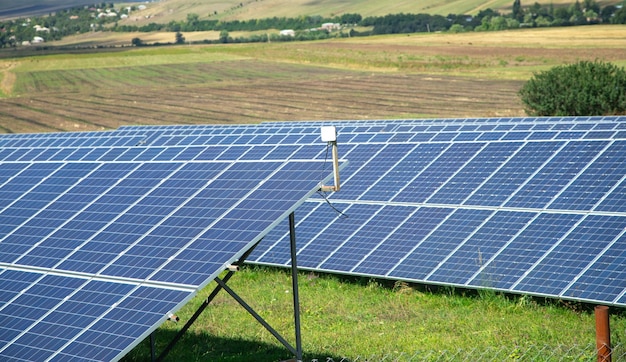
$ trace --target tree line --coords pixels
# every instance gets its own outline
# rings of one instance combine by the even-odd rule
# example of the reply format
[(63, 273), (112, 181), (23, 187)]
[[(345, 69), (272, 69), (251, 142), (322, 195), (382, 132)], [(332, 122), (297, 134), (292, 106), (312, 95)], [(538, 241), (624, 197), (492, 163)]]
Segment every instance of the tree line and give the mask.
[[(119, 19), (119, 15), (128, 14), (128, 9), (115, 9), (113, 3), (103, 3), (90, 6), (71, 8), (55, 12), (45, 16), (39, 16), (26, 18), (22, 18), (0, 22), (0, 48), (15, 47), (26, 41), (32, 41), (35, 37), (39, 37), (46, 41), (60, 40), (65, 36), (96, 31), (104, 31), (108, 30), (108, 26), (116, 23)], [(98, 16), (99, 13), (106, 14), (113, 12), (118, 16)]]
[[(91, 7), (73, 8), (43, 17), (13, 20), (0, 23), (0, 47), (14, 47), (37, 36), (41, 37), (44, 41), (57, 40), (68, 35), (93, 31), (138, 32), (166, 31), (176, 33), (198, 31), (220, 31), (220, 37), (216, 42), (242, 42), (307, 40), (318, 39), (333, 36), (359, 36), (423, 32), (441, 32), (494, 31), (524, 27), (548, 27), (599, 24), (626, 24), (626, 7), (608, 5), (603, 7), (594, 0), (578, 0), (569, 6), (542, 5), (536, 2), (532, 5), (523, 7), (520, 0), (514, 0), (511, 12), (506, 14), (490, 9), (483, 10), (474, 16), (462, 14), (450, 14), (446, 16), (425, 14), (393, 14), (382, 16), (374, 16), (363, 18), (360, 14), (354, 13), (331, 17), (313, 16), (301, 16), (293, 18), (277, 17), (258, 19), (226, 21), (211, 19), (201, 19), (198, 14), (188, 14), (186, 19), (167, 23), (152, 23), (145, 25), (118, 25), (119, 16), (135, 8), (123, 8), (115, 10), (113, 4), (102, 3)], [(291, 29), (296, 32), (296, 36), (258, 35), (234, 39), (229, 36), (227, 32), (240, 31), (259, 31), (271, 29)], [(331, 35), (329, 29), (319, 29), (323, 23), (341, 24), (342, 28)], [(99, 13), (115, 12), (117, 16), (97, 16)], [(353, 29), (357, 26), (371, 30), (358, 32)], [(182, 38), (178, 34), (174, 43), (179, 43)]]

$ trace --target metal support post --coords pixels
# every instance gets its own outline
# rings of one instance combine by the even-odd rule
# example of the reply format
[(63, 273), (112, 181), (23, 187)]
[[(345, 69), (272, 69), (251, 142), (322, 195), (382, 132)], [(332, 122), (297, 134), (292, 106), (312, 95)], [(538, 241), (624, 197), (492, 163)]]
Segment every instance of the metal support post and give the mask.
[(611, 362), (611, 355), (612, 351), (610, 339), (609, 314), (609, 308), (606, 306), (595, 306), (596, 336), (597, 360), (599, 362)]
[(229, 287), (226, 284), (238, 268), (237, 266), (242, 264), (254, 249), (258, 243), (244, 253), (235, 265), (229, 267), (228, 272), (222, 280), (217, 276), (214, 280), (217, 284), (217, 286), (193, 315), (170, 342), (159, 356), (155, 358), (154, 333), (150, 335), (152, 361), (162, 361), (182, 336), (197, 319), (204, 310), (222, 289), (228, 293), (295, 356), (297, 361), (301, 362), (303, 357), (301, 330), (297, 264), (296, 255), (295, 214), (292, 212), (289, 216), (290, 240), (291, 248), (292, 270), (292, 281), (295, 331), (296, 346), (295, 348), (291, 345), (240, 297)]
[(152, 332), (150, 335), (150, 339), (151, 357), (151, 361), (154, 362), (156, 361), (155, 341), (155, 335), (154, 337), (155, 332)]
[(298, 284), (297, 258), (296, 247), (295, 224), (295, 214), (293, 211), (289, 216), (290, 239), (291, 249), (291, 258), (292, 280), (294, 315), (295, 334), (296, 342), (296, 358), (298, 362), (302, 361), (303, 356), (301, 336), (300, 317), (299, 291)]

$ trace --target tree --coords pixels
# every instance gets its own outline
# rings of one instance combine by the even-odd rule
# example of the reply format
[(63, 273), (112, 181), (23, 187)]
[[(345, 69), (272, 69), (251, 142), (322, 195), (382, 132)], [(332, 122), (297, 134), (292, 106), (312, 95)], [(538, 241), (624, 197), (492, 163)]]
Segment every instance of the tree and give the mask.
[(222, 43), (228, 43), (230, 39), (229, 34), (227, 30), (222, 30), (220, 33), (219, 38), (219, 42)]
[(360, 14), (356, 13), (352, 14), (348, 13), (344, 14), (340, 17), (340, 22), (343, 24), (357, 24), (362, 20), (362, 16)]
[(570, 7), (571, 16), (569, 20), (571, 24), (578, 25), (583, 25), (587, 23), (586, 18), (583, 13), (582, 5), (580, 4), (579, 0), (575, 0), (577, 1), (572, 5)]
[(560, 7), (555, 9), (554, 14), (554, 18), (560, 22), (558, 23), (564, 24), (568, 24), (572, 14), (568, 8), (562, 7)]
[(616, 11), (614, 15), (611, 19), (611, 23), (614, 24), (626, 24), (626, 7), (622, 7)]
[(454, 33), (460, 33), (465, 31), (465, 29), (462, 25), (458, 24), (454, 24), (450, 27), (449, 32)]
[(507, 29), (507, 22), (505, 18), (501, 16), (496, 16), (498, 17), (492, 17), (490, 21), (489, 30), (494, 31), (498, 31)]
[(175, 37), (175, 43), (178, 44), (184, 44), (185, 42), (185, 38), (181, 32), (176, 32)]
[(595, 0), (584, 0), (583, 6), (583, 10), (588, 11), (595, 11), (593, 12), (598, 13), (601, 11), (600, 7), (596, 2)]
[(523, 11), (521, 7), (521, 0), (514, 0), (512, 8), (512, 17), (517, 20), (519, 21), (523, 21), (524, 16)]
[(555, 67), (547, 71), (535, 74), (522, 88), (519, 93), (527, 113), (534, 116), (586, 116), (626, 114), (626, 71), (612, 64), (599, 61), (581, 61), (574, 64)]
[(616, 7), (612, 5), (608, 5), (601, 9), (600, 14), (599, 14), (603, 23), (609, 23), (617, 10), (617, 7)]
[(200, 21), (199, 20), (199, 15), (194, 13), (190, 13), (188, 14), (187, 15), (187, 20), (186, 24), (185, 29), (189, 31), (196, 31), (200, 30), (198, 27)]
[(142, 40), (140, 38), (136, 37), (131, 40), (131, 44), (134, 46), (142, 46), (143, 44)]

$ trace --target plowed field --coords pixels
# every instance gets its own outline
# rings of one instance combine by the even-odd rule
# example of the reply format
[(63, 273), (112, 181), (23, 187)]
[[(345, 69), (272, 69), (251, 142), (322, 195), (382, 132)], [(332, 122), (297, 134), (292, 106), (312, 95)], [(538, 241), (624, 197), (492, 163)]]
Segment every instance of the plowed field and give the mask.
[(471, 78), (391, 73), (378, 73), (276, 63), (254, 60), (200, 63), (145, 67), (137, 69), (113, 68), (32, 72), (15, 85), (22, 96), (0, 99), (0, 126), (4, 132), (33, 132), (110, 129), (126, 124), (254, 123), (263, 121), (440, 117), (510, 116), (523, 114), (516, 93), (521, 85), (519, 81), (484, 80)]

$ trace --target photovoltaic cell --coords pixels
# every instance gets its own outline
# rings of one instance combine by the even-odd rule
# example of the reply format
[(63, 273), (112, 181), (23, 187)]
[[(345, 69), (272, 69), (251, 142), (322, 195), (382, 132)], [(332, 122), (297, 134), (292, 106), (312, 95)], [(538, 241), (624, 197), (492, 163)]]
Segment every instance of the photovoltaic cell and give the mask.
[(474, 230), (467, 239), (463, 240), (453, 252), (448, 255), (442, 265), (432, 271), (427, 278), (429, 280), (465, 284), (470, 276), (477, 272), (490, 258), (511, 240), (531, 219), (535, 214), (526, 212), (499, 211), (491, 215), (489, 218), (485, 219), (484, 223)]
[(559, 295), (576, 276), (608, 245), (614, 241), (624, 230), (626, 226), (626, 218), (597, 215), (590, 215), (582, 220), (568, 235), (557, 243), (529, 269), (529, 273), (518, 282), (513, 288), (551, 295)]
[[(352, 228), (353, 233), (342, 242), (337, 244), (335, 248), (321, 264), (318, 268), (336, 271), (347, 272), (351, 271), (363, 259), (375, 250), (377, 246), (385, 241), (387, 237), (391, 234), (413, 213), (414, 209), (409, 207), (397, 206), (386, 206), (376, 210), (376, 214), (372, 215), (367, 222)], [(349, 210), (350, 214), (353, 214), (353, 210)]]

